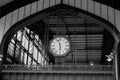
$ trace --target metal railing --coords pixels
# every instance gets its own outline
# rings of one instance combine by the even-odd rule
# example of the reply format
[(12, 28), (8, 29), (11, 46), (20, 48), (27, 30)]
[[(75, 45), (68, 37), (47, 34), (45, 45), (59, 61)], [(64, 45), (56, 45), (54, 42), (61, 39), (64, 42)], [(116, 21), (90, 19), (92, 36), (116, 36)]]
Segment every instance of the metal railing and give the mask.
[(61, 70), (66, 71), (64, 70), (71, 71), (113, 71), (113, 66), (111, 65), (91, 65), (93, 66), (89, 65), (30, 65), (32, 66), (24, 65), (3, 65), (2, 68), (2, 70), (30, 70), (45, 71), (63, 71)]

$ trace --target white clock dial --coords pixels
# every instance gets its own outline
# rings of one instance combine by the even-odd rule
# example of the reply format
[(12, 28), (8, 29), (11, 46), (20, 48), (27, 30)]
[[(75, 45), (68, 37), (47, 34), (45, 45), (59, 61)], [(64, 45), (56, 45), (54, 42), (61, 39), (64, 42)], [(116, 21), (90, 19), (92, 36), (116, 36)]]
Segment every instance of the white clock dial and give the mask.
[(64, 37), (58, 37), (54, 39), (53, 39), (50, 44), (50, 51), (55, 54), (58, 55), (63, 55), (69, 52), (70, 50), (70, 43), (68, 39)]

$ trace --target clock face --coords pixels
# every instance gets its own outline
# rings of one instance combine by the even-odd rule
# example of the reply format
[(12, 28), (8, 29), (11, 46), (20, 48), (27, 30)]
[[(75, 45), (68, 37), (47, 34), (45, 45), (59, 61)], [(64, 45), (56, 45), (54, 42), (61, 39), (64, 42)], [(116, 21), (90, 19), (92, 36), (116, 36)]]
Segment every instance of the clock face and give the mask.
[(66, 55), (70, 50), (70, 43), (68, 39), (64, 37), (58, 37), (56, 38), (55, 38), (51, 41), (50, 46), (50, 52), (51, 52), (56, 55), (59, 56)]

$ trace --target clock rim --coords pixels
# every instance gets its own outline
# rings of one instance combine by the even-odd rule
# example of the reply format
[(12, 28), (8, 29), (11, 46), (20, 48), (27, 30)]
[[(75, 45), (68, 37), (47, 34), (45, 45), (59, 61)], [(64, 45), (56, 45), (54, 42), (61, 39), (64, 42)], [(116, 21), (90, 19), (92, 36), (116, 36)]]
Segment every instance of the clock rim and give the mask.
[[(67, 37), (63, 36), (58, 36), (54, 37), (51, 41), (50, 39), (49, 46), (49, 51), (55, 56), (66, 56), (71, 50), (71, 43), (69, 39)], [(55, 41), (56, 38), (60, 38), (59, 37), (65, 38), (69, 43), (69, 48), (65, 53), (60, 55), (53, 52), (52, 48), (51, 50), (51, 45), (54, 39)]]

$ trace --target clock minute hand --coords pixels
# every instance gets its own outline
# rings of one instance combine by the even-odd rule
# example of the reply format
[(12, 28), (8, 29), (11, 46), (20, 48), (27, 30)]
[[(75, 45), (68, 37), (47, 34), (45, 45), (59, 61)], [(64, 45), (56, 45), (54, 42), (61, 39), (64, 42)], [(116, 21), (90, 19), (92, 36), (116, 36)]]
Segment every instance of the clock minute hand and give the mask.
[(59, 46), (61, 51), (61, 45), (59, 41)]
[(59, 46), (59, 50), (61, 50), (61, 45), (59, 40), (58, 39)]

